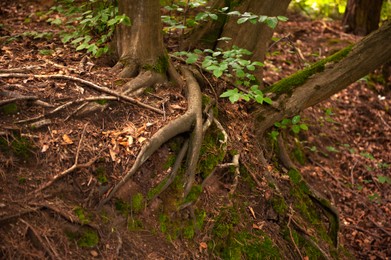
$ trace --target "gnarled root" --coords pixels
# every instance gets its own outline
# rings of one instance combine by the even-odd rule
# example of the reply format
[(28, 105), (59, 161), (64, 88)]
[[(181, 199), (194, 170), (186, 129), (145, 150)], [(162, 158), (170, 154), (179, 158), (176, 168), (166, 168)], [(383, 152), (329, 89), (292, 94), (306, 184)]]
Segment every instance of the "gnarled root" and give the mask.
[(200, 89), (198, 84), (190, 72), (185, 69), (184, 68), (183, 73), (185, 77), (187, 85), (187, 96), (189, 103), (187, 113), (172, 121), (167, 125), (162, 128), (152, 136), (150, 140), (142, 147), (132, 167), (126, 174), (114, 187), (104, 199), (100, 203), (99, 207), (101, 207), (111, 199), (116, 193), (137, 171), (148, 158), (166, 142), (177, 135), (189, 131), (195, 122), (196, 125), (190, 144), (188, 155), (188, 165), (187, 182), (184, 190), (190, 191), (191, 186), (194, 182), (195, 176), (196, 164), (198, 160), (199, 151), (202, 141), (202, 114), (201, 110), (202, 104), (202, 98)]

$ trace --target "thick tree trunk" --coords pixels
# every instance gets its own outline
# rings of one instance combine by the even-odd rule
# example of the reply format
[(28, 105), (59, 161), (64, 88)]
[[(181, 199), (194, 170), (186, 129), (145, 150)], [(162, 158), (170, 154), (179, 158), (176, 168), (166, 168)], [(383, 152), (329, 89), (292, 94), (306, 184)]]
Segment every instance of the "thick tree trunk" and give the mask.
[(132, 25), (130, 26), (121, 25), (116, 28), (116, 32), (115, 47), (119, 56), (119, 60), (125, 67), (122, 73), (121, 77), (133, 77), (143, 68), (154, 69), (157, 71), (164, 69), (164, 62), (167, 58), (163, 44), (162, 28), (160, 16), (160, 9), (159, 0), (122, 0), (118, 2), (120, 14), (125, 14), (130, 17)]
[(352, 33), (358, 35), (366, 35), (373, 31), (377, 30), (379, 26), (380, 17), (382, 5), (383, 0), (348, 0), (347, 7), (343, 19), (342, 23), (345, 28), (345, 32)]
[[(225, 15), (220, 15), (220, 18), (214, 22), (210, 21), (194, 32), (182, 45), (182, 49), (190, 49), (196, 46), (200, 46), (213, 49), (216, 47), (221, 48), (226, 50), (230, 48), (234, 45), (251, 51), (253, 54), (248, 58), (253, 61), (259, 61), (263, 62), (267, 48), (269, 42), (274, 31), (263, 23), (252, 24), (249, 22), (242, 24), (237, 24), (237, 17), (225, 17)], [(248, 0), (236, 1), (232, 0), (228, 1), (218, 0), (214, 2), (213, 8), (220, 8), (224, 6), (228, 6), (230, 11), (236, 10), (241, 13), (250, 12), (257, 15), (262, 15), (273, 16), (284, 15), (291, 0), (282, 0), (275, 4), (269, 0), (264, 0), (256, 1)], [(259, 81), (262, 82), (262, 68), (255, 72), (255, 74)], [(228, 37), (232, 39), (231, 41), (221, 41), (217, 42), (217, 38)]]
[[(347, 57), (340, 56), (341, 60), (336, 59), (334, 63), (331, 59), (320, 68), (322, 71), (312, 75), (303, 83), (295, 86), (299, 76), (299, 82), (303, 81), (303, 75), (298, 73), (284, 80), (285, 84), (281, 84), (277, 83), (270, 88), (271, 92), (277, 93), (276, 104), (277, 107), (265, 106), (260, 107), (254, 114), (257, 119), (257, 128), (259, 135), (263, 135), (266, 130), (276, 122), (284, 118), (297, 114), (302, 110), (318, 103), (343, 89), (372, 71), (391, 60), (391, 20), (378, 30), (369, 35), (356, 44), (348, 54), (349, 50), (345, 50)], [(295, 76), (297, 80), (292, 80)]]

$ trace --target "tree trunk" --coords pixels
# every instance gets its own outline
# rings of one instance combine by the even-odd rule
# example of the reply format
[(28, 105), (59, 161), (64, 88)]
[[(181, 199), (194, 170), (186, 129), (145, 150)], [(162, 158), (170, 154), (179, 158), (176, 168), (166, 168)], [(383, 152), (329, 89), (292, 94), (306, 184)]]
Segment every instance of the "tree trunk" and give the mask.
[[(254, 114), (257, 119), (257, 129), (259, 135), (263, 135), (265, 131), (275, 123), (286, 117), (289, 117), (299, 113), (301, 110), (314, 105), (342, 90), (351, 84), (387, 62), (391, 61), (391, 21), (389, 21), (378, 30), (369, 35), (362, 40), (350, 50), (346, 49), (338, 54), (333, 55), (324, 62), (320, 62), (311, 67), (313, 71), (317, 71), (321, 70), (321, 72), (309, 75), (302, 71), (295, 74), (271, 86), (268, 90), (273, 93), (277, 93), (276, 103), (278, 107), (264, 106), (257, 109)], [(295, 82), (302, 82), (304, 77), (305, 82), (295, 86)], [(316, 69), (315, 66), (321, 66)]]
[[(192, 34), (182, 45), (182, 49), (190, 49), (196, 46), (200, 46), (213, 49), (217, 47), (225, 50), (229, 49), (234, 45), (251, 51), (253, 54), (248, 58), (253, 61), (259, 61), (263, 62), (267, 49), (267, 47), (273, 33), (273, 30), (263, 23), (252, 24), (249, 22), (242, 24), (237, 24), (237, 17), (227, 17), (224, 15), (220, 15), (218, 21), (210, 21)], [(265, 0), (259, 1), (244, 0), (240, 1), (228, 1), (216, 0), (212, 7), (217, 9), (227, 5), (230, 11), (236, 10), (241, 13), (250, 12), (257, 15), (262, 15), (273, 16), (284, 15), (291, 0), (284, 0), (278, 1), (278, 4), (274, 4), (270, 1)], [(262, 82), (262, 68), (255, 71), (255, 75), (260, 82)], [(228, 41), (216, 41), (222, 37), (228, 37), (233, 40)]]
[(127, 78), (136, 76), (140, 69), (153, 69), (159, 72), (165, 72), (166, 68), (165, 64), (167, 59), (163, 43), (162, 28), (160, 16), (160, 6), (158, 0), (122, 0), (118, 2), (119, 10), (119, 14), (126, 14), (131, 19), (132, 26), (119, 25), (116, 29), (115, 47), (119, 58), (119, 62), (125, 67), (119, 76)]
[(342, 24), (345, 28), (346, 32), (355, 34), (356, 35), (366, 35), (373, 31), (377, 30), (379, 26), (380, 17), (382, 5), (383, 0), (349, 0), (347, 4), (346, 10), (344, 15)]

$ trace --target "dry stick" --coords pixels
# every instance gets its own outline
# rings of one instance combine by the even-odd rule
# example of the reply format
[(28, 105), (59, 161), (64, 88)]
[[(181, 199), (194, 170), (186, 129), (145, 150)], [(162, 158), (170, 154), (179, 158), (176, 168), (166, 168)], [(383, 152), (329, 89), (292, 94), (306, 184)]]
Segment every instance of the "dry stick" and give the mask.
[(96, 97), (91, 97), (79, 99), (65, 103), (55, 108), (51, 111), (43, 115), (38, 116), (33, 118), (25, 119), (17, 121), (16, 123), (26, 123), (38, 120), (50, 115), (52, 115), (76, 103), (79, 103), (89, 101), (95, 101), (104, 99), (107, 100), (118, 100), (118, 98), (113, 96), (98, 96)]
[(84, 168), (89, 167), (95, 162), (96, 158), (95, 158), (87, 163), (83, 164), (78, 164), (79, 157), (81, 145), (85, 132), (88, 123), (85, 125), (79, 141), (75, 157), (75, 161), (73, 165), (71, 167), (64, 171), (55, 175), (52, 179), (47, 182), (37, 189), (31, 193), (36, 194), (41, 191), (45, 189), (51, 185), (57, 180), (70, 173), (79, 168)]
[(75, 81), (85, 85), (101, 92), (112, 95), (132, 103), (148, 109), (160, 114), (164, 114), (162, 113), (164, 112), (159, 109), (143, 103), (135, 99), (117, 92), (108, 88), (99, 86), (99, 85), (83, 79), (71, 76), (65, 75), (56, 74), (52, 75), (38, 75), (19, 73), (2, 73), (4, 74), (0, 74), (0, 78), (11, 78), (9, 77), (18, 78), (22, 78), (31, 77), (38, 78), (59, 79), (63, 79)]
[(0, 101), (0, 106), (4, 105), (18, 101), (29, 100), (37, 100), (38, 98), (34, 96), (20, 96), (22, 97), (13, 98)]

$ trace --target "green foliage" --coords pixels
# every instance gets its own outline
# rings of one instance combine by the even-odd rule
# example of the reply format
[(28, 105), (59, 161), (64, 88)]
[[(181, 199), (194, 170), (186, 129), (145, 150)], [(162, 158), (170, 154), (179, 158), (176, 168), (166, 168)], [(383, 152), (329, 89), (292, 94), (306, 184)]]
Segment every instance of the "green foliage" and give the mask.
[(244, 57), (251, 55), (252, 53), (248, 50), (233, 46), (232, 49), (225, 51), (219, 48), (214, 51), (210, 49), (201, 50), (195, 49), (194, 52), (188, 52), (184, 51), (175, 53), (174, 55), (187, 57), (186, 63), (193, 64), (202, 60), (200, 65), (206, 70), (212, 73), (217, 78), (224, 76), (230, 78), (234, 77), (236, 81), (235, 80), (234, 86), (242, 86), (250, 87), (250, 90), (246, 93), (241, 92), (236, 88), (227, 91), (221, 94), (220, 97), (226, 97), (233, 103), (242, 100), (249, 101), (250, 99), (255, 101), (260, 104), (267, 103), (271, 105), (272, 101), (269, 97), (265, 97), (263, 93), (259, 88), (259, 86), (254, 84), (251, 86), (252, 83), (256, 82), (256, 78), (251, 72), (255, 71), (257, 67), (263, 66), (264, 64), (256, 61), (252, 62)]
[(82, 224), (86, 224), (90, 221), (83, 208), (79, 207), (77, 207), (73, 210), (75, 214), (79, 219)]
[(119, 15), (117, 6), (113, 5), (111, 1), (101, 0), (91, 0), (87, 2), (79, 2), (75, 0), (59, 0), (59, 5), (51, 8), (51, 12), (55, 12), (64, 15), (60, 18), (51, 18), (47, 21), (54, 25), (65, 25), (67, 29), (61, 33), (61, 37), (64, 44), (69, 42), (76, 47), (76, 50), (85, 50), (97, 57), (108, 52), (108, 48), (107, 43), (111, 38), (117, 25), (122, 24), (129, 26), (131, 25), (130, 19), (125, 15)]
[(288, 20), (288, 18), (284, 16), (271, 17), (263, 15), (256, 15), (250, 12), (241, 13), (237, 11), (232, 11), (227, 13), (227, 15), (232, 16), (238, 16), (237, 24), (242, 24), (246, 22), (249, 22), (253, 24), (260, 23), (264, 23), (268, 26), (273, 29), (277, 26), (279, 21), (283, 21), (284, 22)]
[[(278, 122), (277, 122), (273, 125), (278, 129), (289, 129), (295, 134), (299, 134), (302, 130), (307, 131), (308, 129), (308, 125), (304, 123), (300, 123), (301, 119), (300, 115), (296, 115), (290, 119), (288, 118), (284, 118), (282, 121)], [(274, 130), (269, 133), (269, 134), (272, 139), (276, 141), (279, 134), (279, 131)]]
[(11, 103), (1, 106), (1, 113), (2, 111), (5, 115), (9, 115), (16, 114), (19, 110), (18, 105), (15, 103)]

